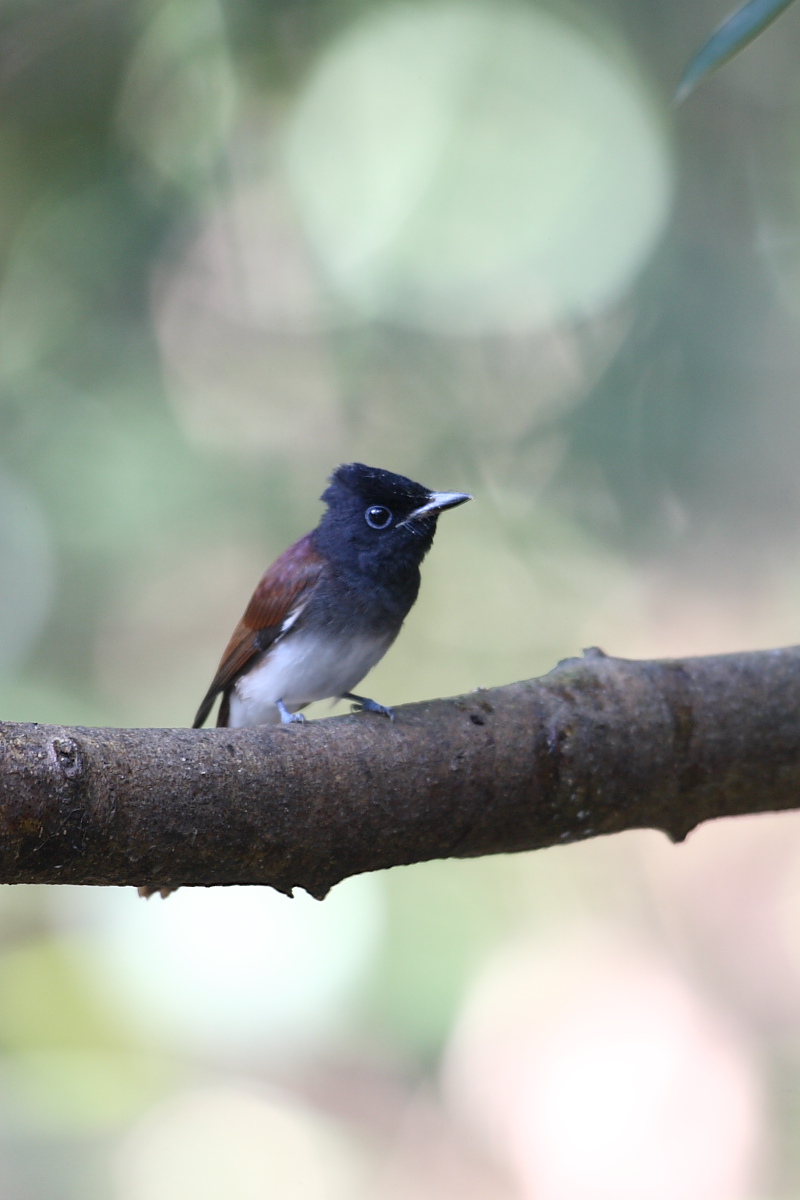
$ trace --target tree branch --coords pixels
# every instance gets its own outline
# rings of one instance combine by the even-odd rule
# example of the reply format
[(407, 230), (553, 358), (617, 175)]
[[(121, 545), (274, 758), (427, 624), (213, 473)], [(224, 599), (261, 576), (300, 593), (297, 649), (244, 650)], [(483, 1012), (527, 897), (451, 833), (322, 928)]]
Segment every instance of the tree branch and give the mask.
[(682, 660), (629, 661), (588, 650), (583, 659), (568, 659), (539, 680), (398, 708), (394, 724), (370, 713), (334, 718), (293, 727), (234, 730), (122, 730), (0, 724), (0, 882), (155, 885), (269, 884), (286, 892), (299, 885), (318, 897), (350, 874), (441, 857), (462, 857), (527, 850), (640, 827), (657, 828), (679, 841), (699, 822), (721, 816), (800, 807), (800, 647)]

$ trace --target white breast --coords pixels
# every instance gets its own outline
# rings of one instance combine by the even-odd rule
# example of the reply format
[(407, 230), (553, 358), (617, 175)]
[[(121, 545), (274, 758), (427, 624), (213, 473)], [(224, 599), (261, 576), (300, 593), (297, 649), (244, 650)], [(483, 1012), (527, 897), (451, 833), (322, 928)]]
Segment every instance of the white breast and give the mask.
[(240, 727), (279, 723), (280, 717), (275, 703), (281, 699), (288, 711), (296, 711), (311, 701), (340, 697), (353, 689), (386, 652), (393, 637), (369, 637), (341, 639), (326, 637), (318, 632), (297, 632), (280, 639), (268, 651), (261, 662), (238, 680), (231, 693), (229, 727)]

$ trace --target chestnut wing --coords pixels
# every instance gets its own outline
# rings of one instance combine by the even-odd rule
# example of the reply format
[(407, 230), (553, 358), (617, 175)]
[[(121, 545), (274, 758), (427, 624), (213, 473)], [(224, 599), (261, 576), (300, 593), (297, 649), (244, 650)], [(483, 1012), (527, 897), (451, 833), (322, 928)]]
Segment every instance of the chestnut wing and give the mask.
[(201, 728), (218, 694), (227, 691), (252, 661), (264, 652), (281, 634), (288, 619), (299, 613), (308, 601), (321, 577), (322, 561), (310, 543), (310, 535), (306, 535), (284, 552), (264, 574), (230, 640), (211, 685), (198, 710), (192, 728)]

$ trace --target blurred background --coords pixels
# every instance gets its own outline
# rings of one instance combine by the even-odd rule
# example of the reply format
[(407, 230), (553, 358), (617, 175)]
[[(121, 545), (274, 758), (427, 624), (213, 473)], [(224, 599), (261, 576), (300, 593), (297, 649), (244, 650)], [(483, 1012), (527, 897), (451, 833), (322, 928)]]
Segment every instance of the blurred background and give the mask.
[[(798, 642), (800, 626), (800, 12), (794, 9), (677, 111), (669, 101), (684, 64), (726, 12), (723, 0), (417, 0), (7, 0), (0, 12), (0, 714), (5, 720), (143, 726), (189, 724), (235, 621), (266, 564), (316, 522), (327, 472), (356, 458), (477, 499), (442, 524), (416, 609), (367, 689), (388, 705), (541, 674), (588, 644), (628, 657), (704, 653)], [(344, 882), (323, 904), (257, 889), (186, 890), (145, 904), (130, 889), (0, 888), (0, 1200), (780, 1200), (800, 1195), (800, 813), (715, 823), (677, 847), (649, 831), (516, 857), (426, 864)]]

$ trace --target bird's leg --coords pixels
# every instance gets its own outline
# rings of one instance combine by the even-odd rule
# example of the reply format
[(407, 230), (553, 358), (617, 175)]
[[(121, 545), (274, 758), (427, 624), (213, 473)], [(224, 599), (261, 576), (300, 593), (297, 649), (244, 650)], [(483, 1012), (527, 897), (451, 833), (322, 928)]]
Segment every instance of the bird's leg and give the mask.
[(285, 725), (293, 723), (305, 723), (305, 718), (301, 712), (290, 713), (284, 705), (283, 700), (280, 699), (275, 702), (280, 715), (281, 724)]
[(373, 700), (351, 693), (344, 693), (343, 698), (355, 702), (353, 707), (354, 711), (365, 711), (378, 713), (387, 716), (390, 720), (394, 721), (394, 714), (391, 708), (384, 706)]

